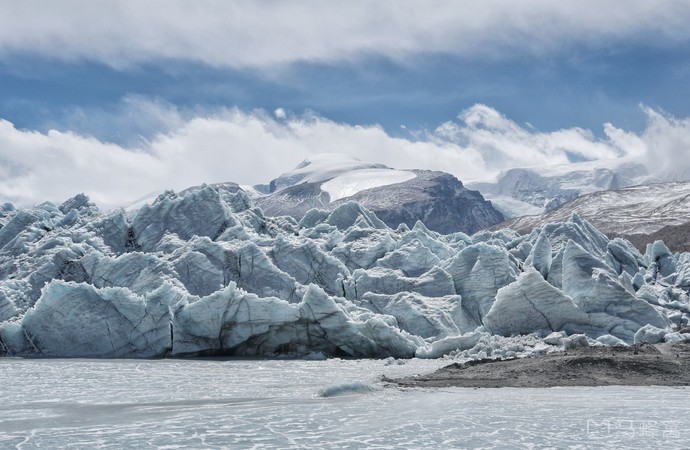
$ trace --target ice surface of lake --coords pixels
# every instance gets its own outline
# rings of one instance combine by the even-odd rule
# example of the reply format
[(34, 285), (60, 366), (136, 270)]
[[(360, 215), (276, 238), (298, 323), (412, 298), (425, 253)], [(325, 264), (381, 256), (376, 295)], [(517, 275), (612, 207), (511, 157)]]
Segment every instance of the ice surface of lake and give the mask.
[[(400, 365), (385, 361), (359, 360), (296, 361), (290, 360), (34, 360), (0, 358), (0, 448), (218, 448), (540, 448), (687, 448), (690, 444), (690, 388), (642, 388), (463, 389), (407, 390), (382, 387), (380, 375), (396, 376), (428, 372), (444, 365), (444, 361), (412, 360)], [(318, 394), (327, 388), (333, 394), (349, 384), (361, 391), (324, 397)], [(373, 390), (360, 389), (369, 385)]]

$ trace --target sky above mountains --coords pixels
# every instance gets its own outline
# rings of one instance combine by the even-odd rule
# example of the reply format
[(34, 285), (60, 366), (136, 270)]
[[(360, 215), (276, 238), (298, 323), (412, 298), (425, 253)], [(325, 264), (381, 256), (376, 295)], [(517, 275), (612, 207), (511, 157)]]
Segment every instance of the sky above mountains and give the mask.
[(123, 204), (164, 188), (180, 189), (205, 182), (232, 181), (249, 184), (266, 182), (316, 152), (339, 152), (401, 168), (417, 167), (449, 171), (464, 180), (490, 178), (506, 168), (627, 157), (675, 168), (690, 161), (690, 3), (683, 1), (462, 1), (363, 1), (341, 2), (206, 1), (94, 2), (69, 0), (58, 2), (0, 2), (0, 199), (26, 205), (46, 200), (61, 201), (81, 191), (106, 208)]

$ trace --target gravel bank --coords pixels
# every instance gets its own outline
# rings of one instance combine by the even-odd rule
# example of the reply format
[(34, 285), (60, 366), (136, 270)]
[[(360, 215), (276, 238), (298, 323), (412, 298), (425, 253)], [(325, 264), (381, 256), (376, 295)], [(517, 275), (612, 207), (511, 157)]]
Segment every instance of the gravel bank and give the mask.
[(690, 341), (671, 344), (645, 344), (628, 347), (589, 347), (574, 349), (537, 358), (525, 358), (499, 361), (495, 360), (485, 360), (453, 364), (440, 369), (432, 374), (396, 379), (383, 379), (393, 385), (404, 387), (484, 387), (488, 388), (509, 387), (601, 386), (614, 385), (641, 386), (653, 385), (666, 386), (683, 386), (690, 385)]

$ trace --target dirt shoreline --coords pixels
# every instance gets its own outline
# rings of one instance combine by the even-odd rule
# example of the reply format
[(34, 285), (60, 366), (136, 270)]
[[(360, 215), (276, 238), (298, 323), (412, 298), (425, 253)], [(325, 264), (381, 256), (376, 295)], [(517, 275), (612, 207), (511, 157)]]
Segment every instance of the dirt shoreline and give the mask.
[(608, 386), (612, 385), (641, 386), (655, 385), (662, 386), (690, 386), (690, 341), (671, 344), (644, 344), (628, 347), (585, 347), (547, 355), (542, 357), (505, 360), (484, 360), (452, 364), (427, 375), (420, 375), (396, 379), (383, 378), (385, 382), (401, 387), (471, 387), (475, 388), (585, 386)]

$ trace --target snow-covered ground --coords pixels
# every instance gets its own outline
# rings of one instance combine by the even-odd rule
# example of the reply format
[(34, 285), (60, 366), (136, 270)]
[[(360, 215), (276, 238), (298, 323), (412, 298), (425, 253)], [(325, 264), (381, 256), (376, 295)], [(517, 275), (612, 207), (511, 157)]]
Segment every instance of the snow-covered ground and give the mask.
[(331, 202), (344, 198), (352, 196), (364, 190), (403, 182), (416, 178), (415, 172), (390, 169), (360, 169), (345, 173), (331, 179), (322, 185), (321, 189), (329, 194)]
[(0, 422), (0, 448), (263, 448), (267, 449), (310, 448), (630, 448), (661, 449), (686, 447), (690, 436), (690, 394), (687, 388), (635, 387), (520, 389), (435, 389), (431, 390), (384, 388), (379, 376), (393, 377), (432, 371), (443, 362), (424, 360), (328, 360), (324, 361), (238, 360), (45, 360), (0, 358), (0, 378), (3, 382)]

